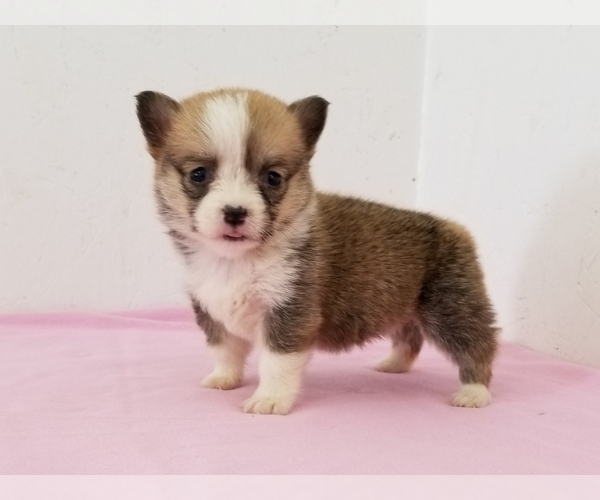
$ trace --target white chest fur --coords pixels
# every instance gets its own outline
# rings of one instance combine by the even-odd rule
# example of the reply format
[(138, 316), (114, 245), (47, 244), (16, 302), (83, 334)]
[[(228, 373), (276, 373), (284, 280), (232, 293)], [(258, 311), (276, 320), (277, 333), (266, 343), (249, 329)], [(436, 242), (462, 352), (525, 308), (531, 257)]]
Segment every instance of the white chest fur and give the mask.
[(198, 301), (212, 318), (222, 323), (230, 333), (253, 342), (261, 336), (264, 316), (268, 308), (285, 302), (293, 292), (293, 282), (296, 275), (296, 266), (287, 251), (279, 249), (257, 256), (232, 259), (219, 257), (207, 250), (200, 250), (193, 255), (188, 263), (186, 280), (188, 292)]

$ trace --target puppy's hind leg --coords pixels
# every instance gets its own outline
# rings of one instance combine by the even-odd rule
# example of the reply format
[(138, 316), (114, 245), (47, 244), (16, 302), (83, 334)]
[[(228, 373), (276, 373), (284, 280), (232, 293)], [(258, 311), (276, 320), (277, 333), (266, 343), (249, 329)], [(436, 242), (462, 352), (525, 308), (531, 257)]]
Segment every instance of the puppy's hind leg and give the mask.
[(497, 341), (498, 329), (494, 327), (495, 315), (484, 286), (483, 275), (478, 262), (472, 242), (459, 232), (454, 231), (454, 237), (441, 242), (440, 254), (437, 268), (432, 272), (424, 286), (419, 298), (419, 312), (426, 335), (458, 365), (461, 387), (451, 400), (452, 406), (469, 407), (482, 407), (491, 403), (491, 395), (488, 388), (492, 375), (492, 366), (497, 349)]
[(408, 372), (418, 355), (423, 345), (423, 337), (420, 326), (416, 320), (411, 319), (400, 326), (392, 333), (392, 348), (388, 355), (377, 364), (375, 370), (388, 373), (401, 373)]

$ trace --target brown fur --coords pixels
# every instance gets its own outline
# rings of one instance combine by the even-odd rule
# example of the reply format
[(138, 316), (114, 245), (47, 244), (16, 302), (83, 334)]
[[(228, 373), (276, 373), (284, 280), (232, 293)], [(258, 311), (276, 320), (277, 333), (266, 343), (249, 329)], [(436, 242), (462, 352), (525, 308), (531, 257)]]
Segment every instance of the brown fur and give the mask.
[[(472, 237), (462, 226), (427, 214), (315, 191), (309, 172), (309, 163), (324, 125), (328, 102), (315, 96), (289, 105), (259, 92), (250, 91), (248, 105), (251, 127), (247, 141), (245, 167), (260, 188), (271, 220), (265, 232), (263, 244), (254, 253), (271, 251), (277, 239), (312, 202), (316, 205), (306, 233), (288, 236), (293, 260), (298, 270), (292, 299), (267, 311), (264, 321), (265, 339), (270, 348), (281, 353), (299, 352), (314, 347), (335, 352), (346, 350), (383, 336), (391, 336), (393, 344), (407, 346), (407, 365), (411, 364), (419, 353), (425, 335), (458, 365), (461, 382), (489, 385), (497, 342), (494, 313), (486, 292)], [(208, 168), (218, 168), (219, 159), (214, 156), (200, 125), (203, 104), (207, 98), (224, 92), (235, 93), (236, 88), (197, 95), (178, 103), (144, 93), (138, 97), (138, 114), (156, 164), (155, 186), (161, 218), (171, 226), (171, 235), (181, 252), (191, 251), (179, 229), (194, 230), (190, 214), (204, 194), (186, 185), (187, 174), (200, 162)], [(218, 343), (227, 332), (204, 311), (199, 303), (192, 299), (198, 322), (207, 334), (209, 343)], [(275, 191), (267, 189), (260, 180), (266, 169), (274, 169), (284, 176), (284, 185)]]
[[(462, 383), (489, 383), (492, 363), (496, 348), (496, 331), (493, 326), (494, 314), (486, 293), (472, 238), (462, 227), (429, 215), (349, 198), (319, 194), (318, 240), (320, 244), (321, 272), (318, 282), (323, 323), (316, 341), (321, 348), (337, 351), (360, 345), (389, 331), (402, 332), (404, 324), (418, 319), (426, 336), (450, 356), (459, 366)], [(420, 341), (413, 329), (408, 342), (416, 356), (420, 349)]]

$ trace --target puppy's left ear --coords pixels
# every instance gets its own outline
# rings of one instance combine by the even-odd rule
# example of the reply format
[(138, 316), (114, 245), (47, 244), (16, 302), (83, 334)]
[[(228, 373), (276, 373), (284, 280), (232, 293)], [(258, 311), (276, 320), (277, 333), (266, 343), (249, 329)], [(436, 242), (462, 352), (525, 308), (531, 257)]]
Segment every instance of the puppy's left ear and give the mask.
[(165, 144), (167, 136), (171, 128), (173, 117), (180, 107), (179, 103), (167, 96), (158, 92), (148, 91), (144, 91), (136, 96), (137, 106), (137, 116), (148, 145), (148, 149), (151, 155), (156, 159), (159, 155), (161, 149)]
[(309, 150), (313, 150), (324, 128), (327, 116), (328, 107), (330, 103), (322, 97), (316, 96), (311, 96), (295, 102), (289, 105), (289, 109), (298, 119), (304, 135), (305, 142)]

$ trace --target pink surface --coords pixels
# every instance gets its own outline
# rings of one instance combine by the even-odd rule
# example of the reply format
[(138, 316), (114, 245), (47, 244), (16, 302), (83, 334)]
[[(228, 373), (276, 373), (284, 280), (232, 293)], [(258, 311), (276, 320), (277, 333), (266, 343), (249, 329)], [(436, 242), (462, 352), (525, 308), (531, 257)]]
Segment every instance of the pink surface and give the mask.
[(18, 315), (0, 317), (0, 474), (204, 474), (309, 473), (362, 474), (414, 473), (459, 474), (600, 473), (600, 371), (570, 365), (510, 344), (502, 347), (492, 386), (494, 404), (479, 410), (453, 408), (446, 403), (458, 384), (456, 369), (432, 348), (425, 348), (412, 373), (401, 375), (380, 374), (369, 367), (388, 349), (384, 343), (341, 356), (317, 354), (308, 367), (303, 395), (293, 413), (285, 417), (244, 415), (238, 408), (256, 384), (255, 362), (250, 364), (245, 385), (236, 391), (222, 392), (200, 388), (200, 380), (212, 368), (201, 334), (194, 325), (189, 312), (168, 310), (145, 313)]

